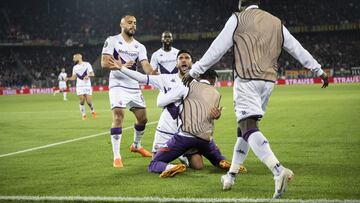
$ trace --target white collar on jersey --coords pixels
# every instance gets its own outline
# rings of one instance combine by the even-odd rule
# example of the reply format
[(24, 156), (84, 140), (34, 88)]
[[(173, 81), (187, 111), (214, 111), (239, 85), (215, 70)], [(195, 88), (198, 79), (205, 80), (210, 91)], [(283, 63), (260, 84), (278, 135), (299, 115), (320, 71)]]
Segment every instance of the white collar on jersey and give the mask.
[(248, 6), (245, 10), (256, 8), (260, 8), (256, 5), (250, 5), (252, 6)]
[(210, 82), (207, 80), (202, 79), (198, 82), (209, 84), (210, 86)]

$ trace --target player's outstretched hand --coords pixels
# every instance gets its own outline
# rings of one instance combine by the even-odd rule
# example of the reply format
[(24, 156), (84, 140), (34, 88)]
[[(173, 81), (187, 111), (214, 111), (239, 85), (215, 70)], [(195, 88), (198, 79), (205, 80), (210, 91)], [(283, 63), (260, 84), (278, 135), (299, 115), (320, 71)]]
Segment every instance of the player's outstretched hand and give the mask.
[(324, 72), (320, 77), (323, 81), (322, 89), (323, 88), (324, 88), (328, 87), (329, 83), (327, 74)]
[(184, 85), (188, 87), (190, 84), (194, 79), (189, 73), (186, 73), (183, 78), (182, 81)]
[(110, 68), (121, 69), (122, 65), (120, 61), (120, 64), (119, 61), (115, 59), (113, 57), (109, 58), (108, 62), (110, 67)]
[(220, 118), (222, 109), (224, 107), (217, 108), (219, 107), (213, 107), (211, 110), (210, 115), (210, 119), (216, 119), (216, 120)]
[(122, 63), (123, 67), (130, 68), (135, 64), (135, 61), (129, 61), (124, 64), (123, 65)]

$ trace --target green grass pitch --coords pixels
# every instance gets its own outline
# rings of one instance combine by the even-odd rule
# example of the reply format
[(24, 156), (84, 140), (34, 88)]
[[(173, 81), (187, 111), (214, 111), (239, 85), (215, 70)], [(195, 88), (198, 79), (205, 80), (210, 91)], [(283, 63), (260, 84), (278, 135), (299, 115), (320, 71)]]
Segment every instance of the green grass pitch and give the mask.
[[(172, 178), (161, 179), (158, 174), (146, 172), (151, 158), (143, 158), (128, 151), (133, 139), (133, 129), (124, 130), (121, 146), (124, 168), (115, 170), (112, 166), (112, 151), (108, 134), (47, 148), (4, 157), (0, 157), (0, 196), (18, 195), (43, 196), (117, 196), (128, 197), (225, 198), (271, 198), (274, 188), (274, 182), (270, 171), (250, 152), (245, 164), (249, 174), (238, 175), (236, 183), (232, 190), (224, 192), (221, 188), (220, 177), (225, 172), (213, 167), (209, 162), (205, 160), (205, 169), (197, 171), (191, 169)], [(343, 85), (331, 85), (326, 89), (321, 89), (320, 85), (276, 86), (271, 97), (265, 117), (261, 122), (261, 130), (268, 139), (274, 152), (283, 165), (293, 170), (296, 178), (290, 185), (283, 198), (290, 199), (360, 199), (360, 84), (345, 84)], [(78, 104), (78, 99), (75, 94), (69, 94), (69, 102), (62, 101), (62, 95), (32, 95), (0, 96), (0, 155), (28, 149), (109, 131), (111, 120), (111, 114), (109, 107), (108, 94), (106, 92), (93, 94), (95, 108), (99, 116), (95, 121), (91, 117), (86, 121), (81, 120)], [(230, 160), (236, 136), (236, 124), (232, 99), (232, 88), (221, 88), (222, 98), (221, 105), (225, 107), (221, 118), (216, 122), (215, 140), (225, 156)], [(157, 91), (143, 91), (147, 105), (149, 122), (158, 121), (161, 110), (156, 107)], [(145, 136), (142, 141), (143, 146), (150, 150), (152, 145), (156, 124), (147, 125)], [(124, 127), (133, 126), (134, 116), (127, 110)], [(90, 110), (86, 107), (88, 115)]]

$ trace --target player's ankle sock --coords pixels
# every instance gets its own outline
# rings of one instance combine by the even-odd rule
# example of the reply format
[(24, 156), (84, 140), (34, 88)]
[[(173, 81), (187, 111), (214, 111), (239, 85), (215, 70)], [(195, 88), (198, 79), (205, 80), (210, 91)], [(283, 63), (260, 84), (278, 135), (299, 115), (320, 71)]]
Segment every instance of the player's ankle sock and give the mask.
[(80, 111), (83, 116), (86, 115), (85, 108), (85, 106), (80, 104), (79, 107), (80, 107)]
[(271, 170), (275, 177), (277, 175), (282, 171), (283, 167), (280, 165), (278, 160), (274, 154), (271, 149), (268, 141), (263, 134), (259, 131), (255, 131), (255, 132), (248, 136), (248, 142), (251, 148), (257, 157)]
[(238, 131), (238, 136), (237, 141), (234, 147), (232, 161), (231, 166), (229, 170), (230, 173), (238, 173), (240, 168), (240, 165), (243, 164), (245, 159), (246, 159), (249, 149), (249, 145), (241, 136), (241, 132), (239, 128)]
[(282, 166), (274, 155), (271, 155), (269, 156), (265, 158), (264, 158), (263, 162), (272, 172), (274, 176), (276, 176), (280, 175), (281, 171), (283, 170), (283, 166)]
[(134, 126), (134, 142), (135, 148), (137, 148), (141, 146), (141, 139), (144, 134), (145, 128), (145, 126), (136, 124)]
[(120, 146), (122, 135), (122, 128), (111, 128), (110, 133), (112, 146), (114, 158), (114, 160), (118, 158), (120, 158)]
[(93, 103), (88, 104), (88, 105), (90, 108), (92, 114), (94, 112), (94, 108)]
[(174, 167), (176, 165), (170, 164), (168, 164), (165, 169), (166, 170), (168, 170)]
[(64, 100), (67, 100), (67, 92), (63, 92), (63, 96)]

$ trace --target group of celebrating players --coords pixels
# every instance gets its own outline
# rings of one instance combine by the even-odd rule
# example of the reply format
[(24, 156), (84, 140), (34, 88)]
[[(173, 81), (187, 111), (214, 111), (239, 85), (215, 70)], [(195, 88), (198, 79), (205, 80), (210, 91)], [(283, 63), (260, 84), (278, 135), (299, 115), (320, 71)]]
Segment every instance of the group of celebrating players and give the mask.
[[(136, 29), (136, 18), (132, 15), (125, 15), (120, 21), (121, 33), (107, 38), (102, 49), (101, 65), (103, 69), (110, 70), (109, 83), (109, 96), (113, 119), (110, 132), (113, 154), (113, 168), (123, 168), (123, 160), (120, 154), (120, 147), (125, 109), (127, 108), (135, 115), (136, 121), (134, 125), (134, 142), (130, 147), (130, 151), (152, 159), (148, 167), (149, 172), (160, 173), (161, 178), (170, 177), (183, 172), (189, 167), (196, 169), (203, 169), (203, 157), (209, 160), (213, 166), (229, 171), (221, 177), (224, 190), (231, 189), (235, 182), (236, 174), (248, 172), (243, 165), (250, 147), (258, 159), (267, 166), (274, 176), (275, 184), (275, 190), (273, 198), (280, 198), (285, 191), (288, 181), (293, 179), (294, 173), (289, 169), (283, 166), (272, 151), (269, 142), (259, 129), (258, 123), (263, 116), (277, 77), (277, 61), (283, 48), (304, 66), (323, 79), (323, 88), (328, 87), (328, 80), (320, 65), (301, 45), (289, 32), (279, 19), (263, 10), (259, 9), (259, 0), (239, 0), (239, 6), (240, 12), (235, 12), (228, 20), (223, 29), (200, 60), (193, 64), (193, 59), (190, 52), (172, 47), (173, 38), (171, 33), (167, 31), (163, 32), (161, 36), (162, 48), (154, 52), (149, 63), (145, 46), (136, 40), (134, 36)], [(231, 163), (222, 155), (213, 138), (214, 126), (214, 120), (220, 118), (222, 109), (219, 104), (221, 96), (214, 86), (218, 76), (216, 72), (210, 69), (232, 46), (234, 50), (235, 65), (234, 70), (234, 107), (238, 123), (237, 139), (235, 144)], [(138, 83), (149, 84), (158, 89), (157, 106), (163, 109), (156, 130), (152, 150), (148, 151), (141, 146), (141, 138), (143, 137), (147, 121), (146, 105)], [(80, 54), (75, 54), (73, 59), (76, 64), (73, 69), (73, 73), (69, 80), (77, 80), (77, 93), (80, 97), (80, 111), (86, 120), (84, 104), (85, 100), (90, 107), (94, 117), (96, 117), (91, 98), (91, 83), (89, 77), (94, 76), (91, 65), (83, 61)], [(137, 73), (137, 68), (140, 63), (146, 74)], [(171, 164), (177, 157), (182, 162), (178, 164)]]

